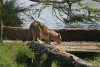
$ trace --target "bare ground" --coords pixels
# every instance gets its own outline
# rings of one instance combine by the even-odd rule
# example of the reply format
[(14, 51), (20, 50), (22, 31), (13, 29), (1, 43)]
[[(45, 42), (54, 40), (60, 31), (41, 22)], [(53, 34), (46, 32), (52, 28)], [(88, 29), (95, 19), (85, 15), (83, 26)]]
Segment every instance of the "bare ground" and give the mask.
[[(61, 50), (68, 51), (78, 51), (91, 52), (100, 52), (100, 42), (86, 41), (62, 41), (62, 43), (58, 45), (57, 46), (56, 42), (50, 42), (55, 45), (51, 45)], [(15, 40), (17, 41), (13, 40), (5, 40), (2, 42), (11, 43), (23, 43), (23, 41), (19, 41)], [(26, 44), (31, 41), (28, 41), (24, 44)]]

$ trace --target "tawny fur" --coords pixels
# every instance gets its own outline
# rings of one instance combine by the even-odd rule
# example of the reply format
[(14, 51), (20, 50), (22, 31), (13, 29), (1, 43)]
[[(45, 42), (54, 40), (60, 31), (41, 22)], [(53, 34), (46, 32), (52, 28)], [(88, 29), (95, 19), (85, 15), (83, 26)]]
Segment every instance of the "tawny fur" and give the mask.
[[(43, 23), (36, 21), (32, 23), (31, 24), (29, 29), (29, 33), (31, 29), (33, 37), (33, 41), (35, 41), (37, 37), (38, 39), (42, 38), (43, 39), (50, 44), (51, 44), (51, 40), (53, 40), (57, 42), (59, 44), (61, 44), (61, 40), (62, 40), (60, 33), (58, 33), (44, 25)], [(29, 35), (30, 37), (30, 32)], [(28, 38), (29, 40), (29, 37)]]

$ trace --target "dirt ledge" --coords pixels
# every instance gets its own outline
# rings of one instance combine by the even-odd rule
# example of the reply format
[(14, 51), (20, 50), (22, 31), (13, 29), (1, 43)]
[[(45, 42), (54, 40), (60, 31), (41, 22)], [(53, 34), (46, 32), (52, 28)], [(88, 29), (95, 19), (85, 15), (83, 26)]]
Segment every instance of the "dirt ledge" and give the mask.
[[(60, 29), (51, 28), (57, 32), (61, 33), (62, 39), (62, 41), (100, 41), (100, 29), (86, 29), (72, 28), (58, 28)], [(3, 38), (5, 39), (14, 40), (18, 39), (19, 40), (26, 40), (28, 37), (29, 33), (29, 29), (27, 28), (13, 27), (8, 26), (4, 26), (3, 29)], [(31, 35), (29, 40), (32, 40), (32, 35)]]

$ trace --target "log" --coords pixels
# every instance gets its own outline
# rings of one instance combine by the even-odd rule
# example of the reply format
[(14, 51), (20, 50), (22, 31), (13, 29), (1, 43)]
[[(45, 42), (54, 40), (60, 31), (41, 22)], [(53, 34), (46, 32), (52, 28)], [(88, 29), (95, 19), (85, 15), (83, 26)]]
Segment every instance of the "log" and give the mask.
[[(34, 41), (30, 42), (26, 45), (31, 45), (29, 46), (33, 47), (34, 50), (34, 48), (40, 51), (38, 52), (41, 53), (46, 53), (48, 55), (52, 56), (54, 60), (56, 60), (61, 63), (64, 64), (70, 64), (74, 66), (81, 67), (91, 67), (94, 65), (90, 63), (88, 63), (86, 62), (72, 54), (66, 52), (58, 49), (51, 45), (46, 44), (42, 43), (38, 43)], [(50, 59), (51, 59), (51, 58), (50, 57)]]

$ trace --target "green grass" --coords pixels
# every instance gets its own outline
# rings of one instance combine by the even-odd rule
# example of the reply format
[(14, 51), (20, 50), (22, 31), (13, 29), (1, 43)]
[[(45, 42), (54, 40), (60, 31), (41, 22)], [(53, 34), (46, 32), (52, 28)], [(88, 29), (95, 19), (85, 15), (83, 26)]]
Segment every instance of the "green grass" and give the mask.
[[(48, 57), (47, 54), (43, 53), (45, 54), (34, 53), (34, 51), (32, 52), (29, 48), (29, 46), (22, 44), (17, 44), (3, 43), (1, 40), (0, 43), (0, 67), (25, 67), (29, 66), (30, 67), (51, 67), (47, 65), (49, 64), (47, 58)], [(92, 63), (96, 66), (94, 67), (99, 67), (100, 65), (100, 54), (97, 55), (99, 56), (96, 56), (93, 58), (92, 59), (86, 58), (83, 60), (89, 63)], [(58, 61), (53, 61), (52, 64), (53, 67), (59, 67), (60, 63), (56, 62)], [(33, 61), (33, 63), (31, 62), (32, 58), (34, 58)]]
[(89, 63), (95, 64), (94, 65), (94, 67), (99, 67), (100, 65), (100, 53), (98, 53), (98, 56), (96, 56), (93, 58), (92, 59), (86, 58), (83, 60)]
[(31, 53), (31, 52), (28, 48), (27, 46), (23, 46), (23, 44), (12, 44), (4, 43), (0, 42), (0, 67), (22, 67), (27, 65), (23, 65), (28, 61), (26, 60), (30, 58), (35, 55), (33, 54), (35, 53)]
[[(44, 52), (44, 54), (37, 54), (39, 53), (35, 54), (33, 50), (33, 53), (29, 48), (29, 46), (22, 44), (17, 44), (3, 43), (1, 40), (0, 42), (0, 67), (28, 67), (26, 66), (31, 67), (48, 67), (45, 65), (49, 65), (45, 63), (49, 62), (47, 60), (46, 62), (47, 56)], [(57, 62), (55, 61), (53, 62), (52, 63), (53, 67), (58, 67), (57, 64)], [(32, 58), (33, 57), (34, 57), (33, 62), (34, 63), (31, 62)]]

